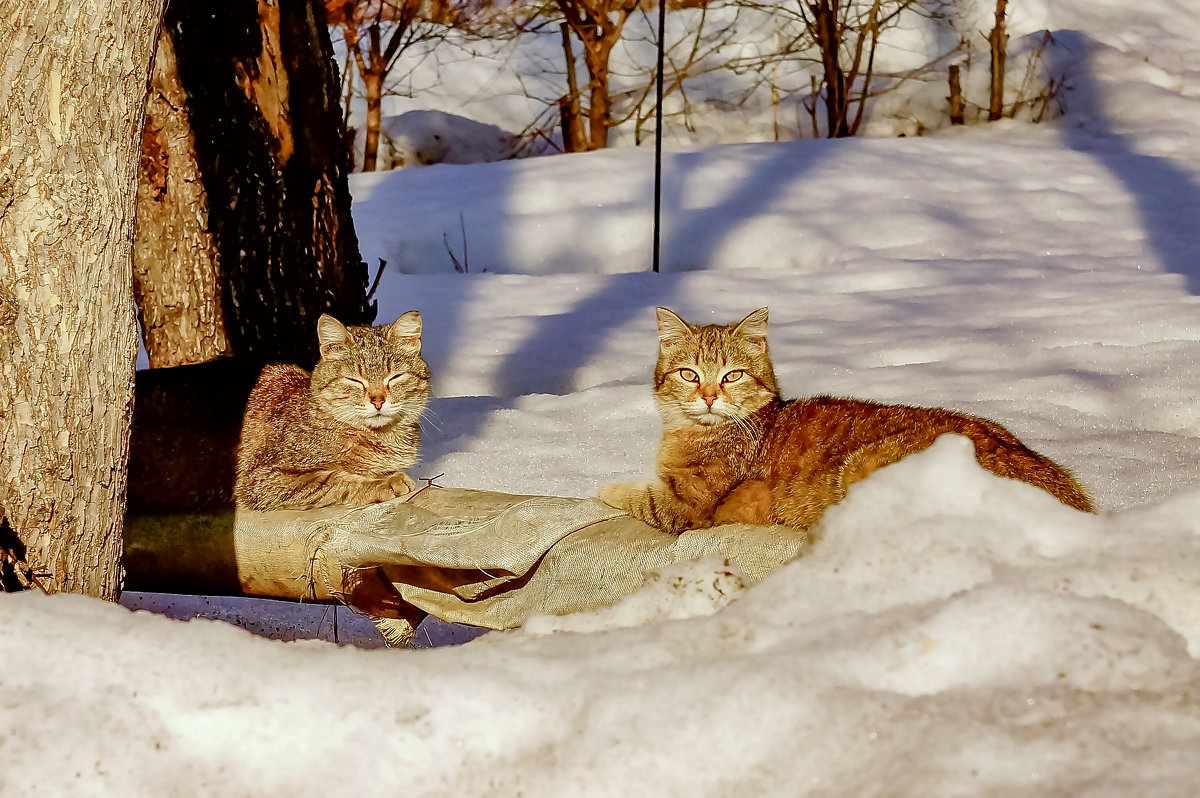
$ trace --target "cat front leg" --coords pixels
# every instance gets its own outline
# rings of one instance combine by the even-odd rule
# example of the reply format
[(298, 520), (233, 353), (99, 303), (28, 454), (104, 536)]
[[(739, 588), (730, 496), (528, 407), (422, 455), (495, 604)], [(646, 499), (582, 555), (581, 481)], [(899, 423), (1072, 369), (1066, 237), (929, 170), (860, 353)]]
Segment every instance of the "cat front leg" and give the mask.
[(416, 482), (402, 471), (388, 476), (376, 477), (365, 477), (350, 475), (353, 480), (362, 480), (358, 488), (355, 503), (370, 503), (387, 501), (410, 493), (416, 489)]
[(399, 474), (384, 478), (366, 476), (329, 469), (317, 469), (309, 471), (272, 471), (268, 479), (262, 478), (250, 482), (255, 488), (241, 491), (238, 500), (239, 504), (260, 511), (283, 509), (312, 509), (331, 506), (355, 506), (390, 500), (411, 491), (416, 485), (407, 475)]
[(405, 495), (417, 489), (416, 481), (403, 472), (398, 472), (391, 477), (388, 481), (390, 490), (396, 495)]
[(711, 526), (711, 522), (693, 508), (681, 502), (661, 481), (640, 481), (606, 485), (599, 491), (599, 498), (607, 504), (627, 512), (634, 517), (670, 533), (678, 534), (690, 528)]

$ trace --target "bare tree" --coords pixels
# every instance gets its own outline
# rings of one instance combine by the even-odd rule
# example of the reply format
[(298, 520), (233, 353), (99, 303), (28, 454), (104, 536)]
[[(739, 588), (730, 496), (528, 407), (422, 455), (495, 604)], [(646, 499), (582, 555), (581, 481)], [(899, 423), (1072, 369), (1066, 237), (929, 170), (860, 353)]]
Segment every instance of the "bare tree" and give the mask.
[[(451, 28), (469, 28), (472, 21), (490, 6), (490, 0), (324, 0), (330, 24), (341, 30), (347, 48), (348, 64), (353, 63), (363, 84), (367, 110), (362, 171), (376, 170), (382, 119), (382, 101), (389, 77), (401, 56), (420, 44), (441, 40)], [(349, 87), (354, 77), (348, 73), (343, 76)]]
[(609, 61), (612, 50), (621, 38), (623, 28), (630, 14), (638, 8), (638, 0), (556, 0), (558, 7), (571, 31), (582, 43), (584, 64), (588, 74), (588, 121), (586, 149), (595, 150), (607, 147), (609, 129), (612, 125), (612, 104), (609, 92)]
[(872, 81), (875, 77), (875, 56), (882, 32), (897, 24), (906, 12), (922, 10), (918, 0), (797, 0), (797, 17), (801, 27), (801, 35), (795, 40), (798, 44), (811, 40), (819, 57), (821, 70), (817, 88), (825, 107), (827, 137), (836, 138), (856, 135), (862, 123), (867, 100), (872, 96)]
[[(664, 97), (679, 96), (672, 110), (663, 114), (665, 118), (682, 117), (685, 128), (692, 130), (693, 97), (688, 85), (704, 86), (695, 79), (725, 70), (738, 76), (739, 94), (722, 96), (719, 103), (726, 108), (742, 105), (764, 86), (770, 91), (775, 139), (779, 139), (778, 107), (782, 94), (807, 94), (803, 105), (813, 117), (813, 136), (822, 134), (817, 111), (824, 109), (824, 136), (837, 137), (856, 135), (863, 125), (867, 102), (914, 79), (927, 79), (945, 59), (962, 46), (952, 47), (925, 63), (901, 72), (879, 72), (875, 55), (888, 30), (923, 19), (939, 19), (944, 11), (945, 0), (797, 0), (785, 4), (758, 0), (712, 0), (674, 13), (687, 16), (665, 43)], [(640, 140), (642, 128), (655, 112), (652, 96), (653, 69), (646, 65), (643, 79), (623, 80), (634, 87), (614, 98), (614, 107), (625, 108), (635, 121), (635, 139)], [(645, 41), (655, 41), (652, 32)]]
[(0, 336), (0, 499), (6, 515), (0, 546), (6, 585), (115, 598), (118, 591), (136, 331), (131, 302), (131, 247), (139, 137), (152, 54), (163, 0), (46, 0), (35, 5), (19, 0), (0, 0), (0, 54), (6, 77), (0, 84), (0, 142), (0, 282), (7, 296), (5, 333)]
[(1007, 0), (996, 0), (994, 25), (988, 37), (991, 73), (988, 115), (988, 121), (994, 121), (1002, 118), (1008, 35), (1006, 31), (1006, 10)]
[[(729, 108), (740, 106), (767, 80), (765, 66), (777, 43), (774, 29), (769, 24), (771, 15), (759, 14), (757, 19), (750, 18), (753, 11), (738, 1), (711, 0), (671, 10), (672, 20), (684, 19), (664, 41), (664, 99), (679, 98), (673, 110), (663, 109), (664, 121), (680, 118), (685, 129), (694, 132), (692, 95), (689, 84), (716, 72), (729, 71), (741, 74), (743, 78), (734, 88), (726, 87), (720, 103)], [(632, 119), (634, 123), (634, 142), (640, 144), (647, 124), (656, 118), (656, 62), (647, 62), (630, 75), (621, 75), (623, 82), (631, 87), (613, 97), (614, 113), (614, 127)], [(641, 40), (658, 48), (656, 11), (643, 7), (640, 11), (642, 20), (637, 29), (644, 31)]]

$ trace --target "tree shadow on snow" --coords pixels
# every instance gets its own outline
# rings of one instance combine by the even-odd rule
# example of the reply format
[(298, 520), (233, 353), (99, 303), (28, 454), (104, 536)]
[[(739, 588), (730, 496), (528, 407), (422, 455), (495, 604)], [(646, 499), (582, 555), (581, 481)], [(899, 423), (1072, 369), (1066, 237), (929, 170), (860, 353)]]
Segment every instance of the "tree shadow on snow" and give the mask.
[[(772, 212), (774, 204), (802, 174), (838, 155), (840, 147), (853, 145), (848, 141), (833, 141), (821, 139), (772, 145), (747, 145), (743, 151), (755, 159), (765, 155), (748, 176), (711, 205), (693, 210), (683, 209), (689, 175), (711, 155), (703, 152), (676, 155), (664, 164), (664, 212), (662, 254), (665, 271), (679, 271), (716, 266), (714, 258), (725, 240), (759, 216)], [(676, 175), (666, 175), (667, 166), (675, 166)]]
[[(649, 272), (652, 253), (647, 249), (643, 273), (614, 275), (578, 302), (569, 312), (542, 316), (517, 347), (503, 357), (496, 376), (495, 397), (444, 397), (433, 402), (439, 420), (426, 438), (421, 461), (432, 464), (478, 437), (496, 413), (513, 408), (518, 397), (538, 393), (563, 395), (580, 389), (578, 376), (616, 332), (632, 322), (644, 321), (647, 332), (645, 364), (648, 375), (657, 345), (652, 312), (657, 305), (677, 306), (679, 279), (671, 273), (712, 265), (711, 256), (726, 238), (770, 208), (789, 185), (831, 151), (834, 142), (810, 142), (800, 147), (794, 144), (769, 147), (765, 158), (758, 147), (746, 152), (761, 161), (715, 204), (693, 210), (686, 209), (687, 187), (694, 169), (704, 165), (705, 154), (681, 154), (668, 156), (664, 164), (663, 206), (662, 275)], [(529, 365), (543, 360), (548, 346), (568, 354), (573, 366), (563, 369), (530, 370)], [(676, 307), (686, 316), (698, 308)], [(769, 303), (770, 297), (763, 296), (755, 307)], [(712, 306), (722, 305), (721, 297), (712, 297)], [(754, 307), (732, 309), (735, 313), (752, 311)]]
[[(1122, 182), (1137, 204), (1142, 225), (1149, 244), (1166, 270), (1183, 276), (1187, 290), (1194, 295), (1200, 294), (1200, 261), (1196, 254), (1200, 249), (1200, 189), (1189, 176), (1168, 159), (1136, 153), (1129, 139), (1115, 132), (1109, 124), (1101, 89), (1091, 65), (1096, 43), (1081, 31), (1065, 30), (1053, 34), (1062, 48), (1050, 48), (1047, 53), (1071, 52), (1072, 64), (1052, 65), (1057, 74), (1067, 73), (1067, 117), (1063, 129), (1067, 145), (1073, 149), (1090, 154)], [(1080, 114), (1088, 122), (1071, 124), (1073, 114)]]
[[(807, 142), (803, 147), (793, 144), (768, 147), (769, 152), (746, 178), (713, 205), (692, 210), (684, 209), (691, 170), (704, 163), (705, 153), (672, 155), (664, 159), (661, 275), (649, 272), (653, 254), (648, 250), (645, 257), (646, 274), (612, 276), (601, 289), (582, 298), (569, 313), (543, 316), (522, 343), (506, 357), (500, 375), (501, 396), (511, 397), (532, 393), (566, 393), (577, 389), (576, 375), (600, 351), (613, 332), (638, 318), (653, 319), (653, 308), (677, 301), (679, 280), (672, 273), (713, 265), (711, 256), (729, 236), (761, 214), (770, 210), (771, 204), (828, 150), (829, 142)], [(534, 361), (549, 343), (571, 353), (574, 368), (558, 374), (551, 382), (532, 386), (524, 376), (523, 364)], [(656, 339), (647, 340), (648, 359), (658, 343)], [(752, 154), (763, 151), (761, 146), (745, 151)], [(721, 305), (720, 297), (714, 297), (712, 305)], [(769, 296), (759, 300), (768, 305)], [(689, 308), (681, 308), (686, 317)], [(748, 306), (743, 313), (756, 309)]]

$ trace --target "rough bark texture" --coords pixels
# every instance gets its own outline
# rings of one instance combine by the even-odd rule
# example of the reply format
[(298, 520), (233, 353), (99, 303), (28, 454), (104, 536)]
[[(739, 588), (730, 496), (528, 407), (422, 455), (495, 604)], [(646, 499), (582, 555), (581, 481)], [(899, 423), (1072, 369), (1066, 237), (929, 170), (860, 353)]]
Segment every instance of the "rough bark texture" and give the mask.
[(20, 0), (0, 0), (0, 59), (5, 67), (0, 89), (0, 233), (0, 283), (15, 300), (16, 312), (0, 341), (0, 499), (7, 514), (6, 546), (10, 570), (50, 591), (72, 591), (113, 599), (118, 591), (136, 331), (131, 301), (131, 246), (139, 136), (161, 0), (49, 0), (34, 5)]
[(585, 63), (589, 72), (589, 106), (588, 110), (589, 132), (589, 149), (593, 150), (605, 148), (608, 142), (608, 132), (611, 125), (611, 104), (608, 85), (608, 61), (611, 51), (612, 43), (601, 40), (585, 47)]
[(282, 361), (311, 365), (316, 359), (315, 319), (325, 311), (349, 323), (367, 323), (375, 316), (365, 297), (367, 276), (352, 225), (338, 81), (322, 3), (311, 0), (177, 0), (168, 7), (159, 51), (166, 59), (155, 77), (155, 94), (144, 129), (138, 240), (139, 305), (152, 366), (194, 363), (227, 353), (257, 364)]
[(352, 226), (338, 82), (321, 3), (305, 0), (283, 3), (254, 0), (175, 0), (167, 12), (143, 138), (136, 273), (138, 302), (152, 371), (138, 373), (129, 470), (129, 508), (144, 512), (182, 511), (222, 505), (231, 500), (236, 446), (245, 399), (263, 363), (283, 361), (310, 365), (316, 358), (315, 319), (325, 310), (350, 323), (368, 323), (375, 314), (365, 299), (366, 275)]
[(211, 231), (208, 198), (196, 158), (194, 137), (187, 110), (187, 94), (180, 83), (172, 37), (164, 32), (159, 37), (143, 132), (138, 191), (138, 216), (135, 228), (133, 287), (151, 369), (198, 362), (231, 354), (221, 302), (218, 260)]

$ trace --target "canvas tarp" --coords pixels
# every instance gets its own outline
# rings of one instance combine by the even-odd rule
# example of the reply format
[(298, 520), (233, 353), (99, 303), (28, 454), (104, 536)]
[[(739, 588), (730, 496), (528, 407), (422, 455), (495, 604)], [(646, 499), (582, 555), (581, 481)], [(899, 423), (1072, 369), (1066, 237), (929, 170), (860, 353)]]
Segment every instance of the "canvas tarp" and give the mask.
[(383, 621), (377, 624), (391, 642), (403, 642), (424, 611), (446, 621), (499, 629), (517, 627), (531, 614), (563, 614), (609, 605), (642, 586), (645, 574), (675, 562), (711, 557), (726, 558), (752, 583), (799, 554), (808, 541), (805, 532), (778, 526), (728, 525), (674, 535), (662, 532), (594, 499), (515, 496), (490, 492), (430, 487), (408, 498), (361, 507), (260, 513), (241, 510), (222, 517), (148, 516), (129, 518), (126, 531), (126, 562), (144, 578), (151, 572), (163, 583), (192, 580), (194, 590), (214, 574), (199, 578), (194, 573), (222, 549), (237, 573), (224, 575), (229, 591), (254, 596), (340, 602)]

